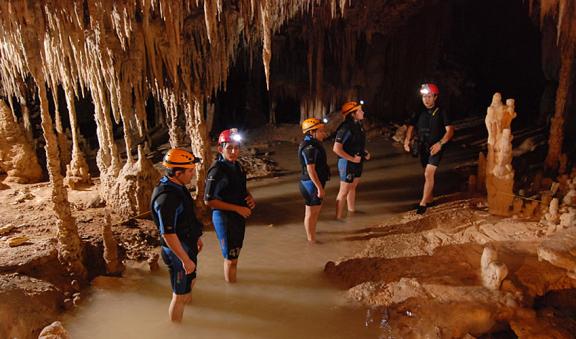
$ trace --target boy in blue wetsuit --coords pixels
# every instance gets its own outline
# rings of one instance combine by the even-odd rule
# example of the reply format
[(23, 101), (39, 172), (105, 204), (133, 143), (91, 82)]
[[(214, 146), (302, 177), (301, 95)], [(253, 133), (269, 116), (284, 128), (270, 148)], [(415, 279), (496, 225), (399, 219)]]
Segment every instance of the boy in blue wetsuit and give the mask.
[(409, 122), (404, 144), (404, 148), (407, 152), (411, 151), (410, 147), (415, 128), (418, 134), (419, 144), (418, 146), (421, 164), (424, 169), (425, 184), (424, 184), (422, 198), (417, 207), (416, 213), (421, 214), (425, 213), (429, 205), (433, 200), (433, 193), (435, 173), (442, 157), (445, 144), (454, 136), (454, 129), (447, 111), (438, 106), (437, 99), (440, 93), (438, 87), (434, 84), (428, 83), (421, 85), (420, 92), (424, 109), (413, 114)]
[(356, 190), (362, 173), (364, 160), (369, 160), (371, 156), (365, 147), (366, 142), (366, 138), (362, 123), (364, 119), (364, 112), (362, 109), (362, 101), (359, 105), (356, 101), (351, 101), (344, 104), (341, 109), (341, 114), (344, 116), (344, 120), (337, 129), (335, 141), (333, 148), (334, 153), (338, 156), (338, 168), (340, 180), (340, 186), (336, 203), (336, 219), (341, 220), (343, 217), (344, 206), (347, 202), (347, 207), (350, 214), (356, 212), (355, 204), (356, 198)]
[(241, 138), (236, 129), (222, 131), (218, 139), (218, 158), (212, 165), (208, 171), (204, 198), (208, 206), (212, 208), (212, 219), (224, 259), (224, 276), (226, 281), (230, 283), (236, 282), (238, 258), (243, 244), (245, 229), (245, 219), (249, 217), (256, 204), (252, 196), (248, 191), (246, 185), (246, 175), (237, 160), (240, 152), (240, 144)]
[(162, 177), (159, 183), (154, 190), (151, 200), (151, 210), (154, 221), (161, 235), (161, 255), (169, 270), (173, 296), (169, 308), (170, 319), (174, 322), (181, 322), (185, 305), (191, 300), (191, 291), (196, 278), (197, 256), (203, 246), (201, 238), (202, 232), (202, 225), (197, 219), (194, 213), (193, 200), (186, 186), (190, 183), (195, 173), (195, 164), (201, 161), (189, 152), (179, 149), (171, 149), (166, 154), (162, 163), (166, 170), (166, 176)]
[(298, 157), (302, 168), (302, 172), (299, 185), (300, 191), (305, 201), (305, 213), (304, 224), (308, 242), (311, 243), (316, 243), (316, 226), (325, 193), (324, 189), (325, 183), (329, 180), (330, 172), (327, 162), (326, 152), (321, 142), (325, 139), (327, 135), (324, 130), (324, 124), (321, 120), (314, 118), (310, 118), (303, 121), (302, 126), (302, 131), (305, 135), (303, 140), (298, 149)]

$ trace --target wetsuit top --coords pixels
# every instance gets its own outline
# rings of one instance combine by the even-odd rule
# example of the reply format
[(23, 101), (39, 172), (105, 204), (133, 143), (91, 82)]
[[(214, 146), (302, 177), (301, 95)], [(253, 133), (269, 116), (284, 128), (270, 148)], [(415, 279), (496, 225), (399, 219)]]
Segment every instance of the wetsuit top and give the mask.
[[(195, 247), (198, 239), (202, 234), (202, 225), (195, 216), (194, 211), (193, 199), (186, 187), (172, 182), (166, 175), (160, 179), (159, 183), (154, 189), (151, 200), (151, 208), (153, 219), (161, 235), (168, 234), (177, 234), (180, 241)], [(162, 245), (166, 246), (162, 237), (161, 239)]]
[(325, 150), (322, 144), (318, 140), (313, 138), (309, 135), (306, 135), (300, 145), (299, 144), (298, 155), (302, 170), (300, 179), (304, 181), (311, 180), (306, 166), (310, 164), (315, 164), (315, 167), (319, 180), (324, 183), (329, 180), (330, 172), (327, 162), (327, 158)]
[(247, 207), (245, 199), (248, 195), (246, 184), (246, 174), (240, 165), (237, 161), (233, 163), (220, 158), (214, 162), (208, 171), (204, 199), (207, 201), (217, 199), (225, 202)]
[(366, 138), (364, 130), (361, 121), (356, 121), (349, 119), (344, 120), (337, 129), (335, 141), (341, 143), (345, 152), (352, 156), (358, 155), (363, 156), (365, 155), (365, 148)]
[(429, 145), (432, 145), (440, 141), (446, 132), (445, 127), (451, 124), (451, 120), (446, 110), (436, 106), (431, 109), (424, 108), (423, 110), (413, 113), (408, 123), (408, 124), (416, 127), (420, 140)]

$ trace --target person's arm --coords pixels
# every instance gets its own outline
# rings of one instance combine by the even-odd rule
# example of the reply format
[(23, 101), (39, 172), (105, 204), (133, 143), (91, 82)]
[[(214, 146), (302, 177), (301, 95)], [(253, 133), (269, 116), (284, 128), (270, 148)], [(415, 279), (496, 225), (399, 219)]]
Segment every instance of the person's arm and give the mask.
[(323, 188), (317, 173), (315, 164), (307, 164), (306, 166), (308, 174), (312, 182), (313, 182), (317, 189), (318, 194), (318, 198), (323, 198), (324, 196), (324, 188)]
[(354, 163), (360, 163), (362, 158), (358, 155), (352, 156), (345, 152), (343, 148), (343, 144), (338, 142), (335, 142), (333, 148), (333, 152), (340, 157), (345, 159)]
[(248, 207), (237, 205), (230, 203), (217, 199), (213, 199), (211, 200), (205, 201), (207, 206), (208, 206), (213, 209), (217, 209), (235, 212), (242, 216), (242, 217), (247, 218), (251, 215), (252, 210)]
[(168, 234), (163, 234), (162, 236), (165, 241), (167, 245), (176, 255), (180, 259), (185, 270), (186, 274), (190, 274), (195, 271), (196, 266), (194, 262), (190, 258), (182, 246), (180, 241), (175, 233), (170, 233)]
[(454, 133), (454, 128), (452, 125), (449, 125), (445, 126), (446, 131), (443, 137), (436, 143), (430, 148), (430, 154), (433, 155), (439, 152), (446, 143), (453, 137)]
[(248, 205), (248, 206), (250, 209), (254, 209), (256, 207), (256, 203), (254, 198), (253, 197), (249, 191), (248, 194), (245, 200)]
[(410, 143), (412, 139), (413, 135), (414, 127), (413, 125), (408, 125), (404, 141), (404, 149), (406, 152), (410, 152)]

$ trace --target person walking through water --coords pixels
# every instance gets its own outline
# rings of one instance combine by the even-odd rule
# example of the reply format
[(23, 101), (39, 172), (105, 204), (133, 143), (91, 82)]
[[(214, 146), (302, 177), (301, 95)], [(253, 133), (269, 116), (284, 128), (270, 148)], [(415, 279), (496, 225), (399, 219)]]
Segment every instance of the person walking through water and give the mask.
[(362, 174), (363, 164), (363, 160), (370, 160), (371, 155), (365, 148), (366, 140), (365, 133), (362, 124), (364, 117), (364, 112), (362, 109), (362, 102), (358, 103), (353, 100), (344, 104), (341, 109), (341, 113), (344, 117), (344, 121), (340, 125), (337, 130), (333, 151), (338, 157), (338, 169), (340, 180), (340, 186), (336, 201), (336, 219), (341, 220), (346, 203), (349, 214), (356, 213), (356, 191)]
[(237, 280), (237, 267), (239, 255), (243, 245), (246, 219), (250, 216), (256, 205), (255, 201), (246, 186), (246, 174), (237, 160), (240, 153), (241, 137), (236, 128), (222, 131), (218, 139), (218, 157), (208, 171), (204, 198), (208, 206), (212, 208), (212, 219), (224, 260), (224, 277), (227, 282), (234, 284)]
[(324, 122), (316, 118), (310, 118), (302, 121), (302, 131), (305, 136), (298, 149), (298, 156), (302, 170), (299, 185), (300, 191), (304, 199), (305, 209), (304, 225), (308, 242), (311, 243), (317, 243), (316, 238), (316, 228), (317, 222), (325, 194), (324, 188), (326, 183), (330, 177), (330, 170), (327, 164), (327, 158), (322, 142), (327, 136), (324, 130)]
[[(451, 123), (451, 120), (446, 110), (438, 106), (437, 101), (440, 93), (438, 87), (432, 83), (422, 84), (420, 91), (422, 102), (425, 108), (414, 113), (408, 123), (408, 127), (404, 143), (404, 148), (406, 152), (415, 151), (410, 148), (416, 146), (424, 172), (425, 181), (423, 189), (422, 197), (417, 207), (416, 214), (424, 214), (429, 206), (433, 201), (433, 192), (435, 180), (435, 174), (444, 152), (444, 145), (454, 136), (454, 128)], [(411, 145), (412, 138), (414, 137), (414, 129), (416, 129), (418, 141), (418, 145)]]
[(159, 183), (154, 189), (151, 200), (151, 210), (154, 222), (158, 228), (161, 236), (161, 255), (169, 270), (171, 285), (173, 293), (169, 309), (169, 316), (172, 322), (181, 322), (185, 305), (191, 301), (191, 291), (195, 281), (197, 268), (197, 257), (203, 246), (201, 238), (202, 232), (202, 225), (195, 216), (192, 198), (186, 186), (190, 183), (195, 174), (195, 164), (202, 161), (191, 153), (181, 149), (174, 148), (167, 152), (162, 163), (166, 170), (166, 175), (161, 178)]

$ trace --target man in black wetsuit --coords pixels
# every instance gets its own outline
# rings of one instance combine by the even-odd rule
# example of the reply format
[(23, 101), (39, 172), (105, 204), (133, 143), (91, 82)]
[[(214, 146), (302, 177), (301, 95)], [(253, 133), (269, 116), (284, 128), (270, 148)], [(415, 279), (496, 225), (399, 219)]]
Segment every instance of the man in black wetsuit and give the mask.
[(151, 210), (154, 221), (160, 232), (162, 248), (161, 253), (163, 260), (169, 269), (173, 297), (169, 307), (169, 315), (172, 322), (181, 322), (185, 305), (191, 300), (191, 291), (196, 278), (197, 256), (203, 246), (201, 238), (202, 232), (202, 225), (197, 219), (194, 213), (193, 200), (186, 186), (190, 183), (195, 173), (195, 166), (200, 160), (191, 153), (181, 149), (171, 149), (166, 154), (162, 163), (166, 170), (166, 176), (162, 177), (159, 183), (154, 190), (151, 200)]
[(423, 214), (433, 199), (433, 193), (435, 173), (443, 154), (445, 144), (453, 137), (454, 129), (451, 124), (451, 120), (446, 110), (441, 108), (437, 104), (439, 89), (435, 84), (429, 83), (421, 85), (420, 92), (424, 109), (414, 113), (408, 123), (408, 127), (404, 143), (404, 148), (407, 153), (411, 151), (411, 142), (415, 128), (417, 132), (419, 143), (417, 145), (421, 163), (424, 168), (424, 173), (425, 181), (423, 191), (422, 198), (418, 205), (416, 213)]

